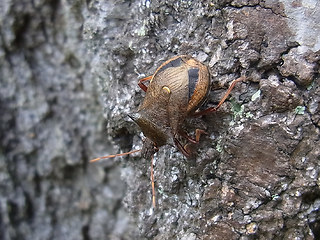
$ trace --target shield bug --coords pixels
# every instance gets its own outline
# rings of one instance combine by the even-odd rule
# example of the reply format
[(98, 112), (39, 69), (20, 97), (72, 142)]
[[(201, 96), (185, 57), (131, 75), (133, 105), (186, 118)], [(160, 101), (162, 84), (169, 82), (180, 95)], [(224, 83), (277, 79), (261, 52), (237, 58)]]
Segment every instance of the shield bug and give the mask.
[[(140, 151), (142, 156), (147, 159), (152, 159), (151, 166), (151, 178), (152, 186), (153, 206), (155, 206), (155, 196), (153, 174), (153, 156), (158, 150), (158, 148), (164, 145), (175, 145), (187, 158), (191, 154), (186, 145), (198, 143), (201, 134), (206, 133), (202, 130), (196, 129), (195, 138), (190, 137), (182, 128), (185, 119), (189, 117), (195, 117), (211, 113), (217, 110), (226, 99), (237, 82), (245, 80), (241, 77), (233, 81), (229, 88), (216, 107), (212, 107), (199, 112), (199, 108), (207, 98), (210, 85), (210, 78), (208, 68), (198, 61), (190, 56), (184, 55), (180, 55), (172, 58), (165, 62), (157, 69), (153, 75), (139, 80), (138, 85), (146, 94), (144, 100), (136, 112), (133, 113), (129, 116), (138, 124), (146, 138), (141, 149), (119, 154), (111, 155), (94, 159), (91, 162), (97, 161), (101, 159), (125, 155)], [(187, 140), (188, 144), (184, 145), (180, 142), (181, 137)], [(144, 84), (149, 81), (148, 85)]]

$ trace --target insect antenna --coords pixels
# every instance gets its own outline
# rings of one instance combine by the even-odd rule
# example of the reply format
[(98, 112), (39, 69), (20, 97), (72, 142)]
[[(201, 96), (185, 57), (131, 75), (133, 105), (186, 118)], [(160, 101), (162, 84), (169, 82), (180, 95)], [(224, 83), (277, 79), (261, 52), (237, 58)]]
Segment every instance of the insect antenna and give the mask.
[[(155, 209), (156, 206), (155, 187), (154, 180), (153, 162), (154, 159), (152, 155), (151, 158), (151, 177), (152, 195), (152, 204)], [(89, 161), (91, 163), (104, 159), (117, 157), (119, 156), (123, 156), (138, 152), (139, 152), (142, 150), (140, 149), (136, 150), (135, 150), (124, 153), (114, 154), (100, 157), (93, 159)]]
[(156, 207), (156, 203), (155, 192), (154, 177), (153, 170), (153, 159), (154, 159), (152, 155), (151, 160), (151, 178), (152, 194), (152, 204), (154, 208)]
[(115, 157), (128, 155), (134, 153), (139, 152), (142, 150), (140, 149), (136, 150), (135, 150), (124, 153), (114, 154), (106, 156), (99, 157), (91, 160), (89, 161), (90, 163), (98, 161), (102, 159), (112, 158)]

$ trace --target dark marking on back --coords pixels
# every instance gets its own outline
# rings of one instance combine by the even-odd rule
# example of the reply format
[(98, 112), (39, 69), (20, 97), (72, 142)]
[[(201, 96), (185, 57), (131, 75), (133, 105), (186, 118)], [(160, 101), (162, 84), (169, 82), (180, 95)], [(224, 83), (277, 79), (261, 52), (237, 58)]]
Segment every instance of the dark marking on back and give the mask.
[(197, 83), (199, 79), (199, 69), (197, 68), (191, 68), (193, 69), (189, 69), (188, 71), (189, 85), (188, 83), (189, 89), (189, 101), (194, 93), (196, 86)]
[(180, 57), (174, 60), (169, 62), (161, 68), (158, 70), (157, 74), (164, 71), (165, 70), (171, 67), (179, 67), (181, 65), (182, 61), (182, 60)]

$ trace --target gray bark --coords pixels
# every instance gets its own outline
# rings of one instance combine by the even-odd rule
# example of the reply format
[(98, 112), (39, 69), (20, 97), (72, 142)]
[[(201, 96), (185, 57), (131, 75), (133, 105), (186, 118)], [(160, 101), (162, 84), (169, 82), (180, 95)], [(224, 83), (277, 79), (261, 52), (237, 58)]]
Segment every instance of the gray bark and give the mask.
[[(235, 0), (213, 1), (31, 1), (9, 0), (0, 3), (0, 142), (0, 239), (189, 239), (320, 239), (320, 178), (319, 174), (320, 108), (319, 68), (320, 58), (320, 6), (318, 1)], [(223, 95), (231, 81), (244, 74), (249, 80), (237, 85), (228, 101), (216, 113), (196, 119), (187, 119), (184, 126), (191, 135), (198, 126), (208, 133), (195, 148), (196, 157), (188, 160), (173, 146), (163, 146), (155, 156), (155, 178), (157, 207), (153, 211), (151, 206), (150, 159), (142, 159), (139, 154), (90, 164), (89, 160), (99, 156), (141, 148), (143, 136), (139, 129), (126, 115), (137, 108), (145, 95), (137, 85), (138, 79), (152, 74), (163, 61), (180, 54), (189, 54), (208, 66), (211, 74), (212, 88), (205, 107), (214, 106)]]

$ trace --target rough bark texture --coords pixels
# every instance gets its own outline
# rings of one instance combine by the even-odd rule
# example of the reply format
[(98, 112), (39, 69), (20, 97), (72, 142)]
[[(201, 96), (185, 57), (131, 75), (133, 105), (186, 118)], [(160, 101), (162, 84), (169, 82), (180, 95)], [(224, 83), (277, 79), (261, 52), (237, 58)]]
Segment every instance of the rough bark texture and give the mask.
[[(0, 142), (0, 239), (182, 239), (186, 240), (207, 239), (320, 239), (320, 233), (320, 147), (320, 89), (319, 85), (320, 41), (320, 6), (317, 0), (278, 1), (274, 0), (172, 1), (34, 1), (9, 0), (0, 3)], [(151, 209), (150, 159), (143, 159), (138, 155), (88, 165), (89, 159), (99, 156), (141, 147), (143, 138), (138, 127), (126, 116), (140, 105), (144, 95), (136, 83), (139, 78), (151, 74), (165, 60), (177, 54), (189, 54), (208, 65), (211, 73), (212, 87), (206, 106), (214, 106), (223, 95), (229, 83), (240, 75), (247, 75), (249, 80), (237, 85), (228, 101), (216, 113), (200, 118), (187, 120), (185, 126), (191, 134), (199, 126), (208, 133), (196, 148), (197, 156), (193, 159), (186, 159), (172, 146), (163, 147), (155, 156), (155, 172), (157, 196), (157, 209)]]

